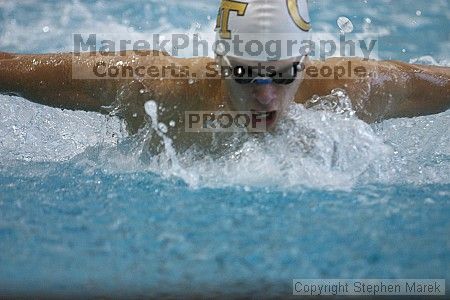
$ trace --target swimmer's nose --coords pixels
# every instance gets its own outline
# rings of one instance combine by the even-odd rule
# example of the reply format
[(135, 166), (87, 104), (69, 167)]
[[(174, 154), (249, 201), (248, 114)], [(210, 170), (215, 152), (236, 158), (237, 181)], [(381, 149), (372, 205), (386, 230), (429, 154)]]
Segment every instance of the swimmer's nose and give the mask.
[(268, 105), (275, 101), (276, 97), (276, 93), (275, 89), (272, 84), (267, 84), (263, 85), (257, 85), (254, 87), (254, 91), (253, 91), (255, 99), (261, 104), (264, 105)]

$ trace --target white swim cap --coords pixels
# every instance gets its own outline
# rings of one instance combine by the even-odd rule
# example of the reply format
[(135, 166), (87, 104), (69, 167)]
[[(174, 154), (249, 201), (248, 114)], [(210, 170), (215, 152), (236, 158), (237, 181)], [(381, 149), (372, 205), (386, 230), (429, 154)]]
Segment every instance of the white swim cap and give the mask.
[(239, 58), (247, 60), (264, 61), (282, 60), (307, 54), (305, 44), (301, 41), (310, 41), (309, 31), (311, 27), (307, 4), (307, 0), (244, 0), (240, 1), (228, 0), (221, 0), (216, 26), (216, 40), (214, 48), (216, 55)]

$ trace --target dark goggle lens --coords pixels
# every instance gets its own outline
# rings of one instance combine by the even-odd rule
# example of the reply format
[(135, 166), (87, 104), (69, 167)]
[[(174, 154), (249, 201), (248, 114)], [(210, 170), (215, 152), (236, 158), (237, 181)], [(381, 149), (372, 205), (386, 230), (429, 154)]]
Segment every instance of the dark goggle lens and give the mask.
[(272, 79), (275, 84), (286, 85), (292, 84), (295, 80), (295, 77), (291, 78), (286, 78)]
[(246, 71), (244, 67), (240, 66), (237, 66), (233, 68), (233, 79), (239, 84), (247, 84), (251, 83), (254, 79), (255, 78), (248, 76), (250, 75), (246, 75)]
[(248, 84), (253, 83), (251, 82), (255, 79), (251, 78), (244, 78), (234, 77), (235, 82), (237, 82), (239, 84)]
[(239, 75), (233, 75), (234, 80), (239, 84), (243, 84), (258, 83), (256, 79), (261, 78), (270, 79), (270, 81), (276, 84), (284, 85), (288, 85), (293, 83), (295, 80), (297, 76), (299, 63), (295, 63), (293, 66), (292, 73), (290, 74), (286, 74), (281, 76), (281, 78), (278, 78), (276, 74), (270, 76), (266, 76), (252, 77), (245, 75), (245, 69), (242, 67), (236, 67), (238, 74), (242, 74), (241, 76)]
[(286, 85), (292, 84), (295, 80), (297, 76), (298, 72), (298, 67), (300, 63), (298, 62), (297, 62), (293, 64), (291, 71), (293, 73), (282, 75), (281, 78), (273, 78), (273, 81), (275, 84)]

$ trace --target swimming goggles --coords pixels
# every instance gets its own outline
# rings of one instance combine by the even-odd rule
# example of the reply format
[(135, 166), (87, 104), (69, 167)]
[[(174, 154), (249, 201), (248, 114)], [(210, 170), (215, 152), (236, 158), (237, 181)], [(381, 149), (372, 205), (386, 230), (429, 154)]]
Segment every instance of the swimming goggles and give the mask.
[(282, 72), (277, 72), (274, 70), (269, 71), (267, 75), (258, 74), (255, 76), (252, 74), (256, 68), (239, 66), (232, 66), (228, 60), (229, 59), (224, 59), (228, 66), (232, 70), (230, 74), (234, 81), (240, 84), (253, 84), (264, 85), (273, 83), (281, 85), (288, 85), (293, 83), (297, 77), (298, 73), (299, 72), (303, 71), (304, 67), (303, 63), (306, 56), (303, 56), (299, 61), (293, 62), (291, 67)]

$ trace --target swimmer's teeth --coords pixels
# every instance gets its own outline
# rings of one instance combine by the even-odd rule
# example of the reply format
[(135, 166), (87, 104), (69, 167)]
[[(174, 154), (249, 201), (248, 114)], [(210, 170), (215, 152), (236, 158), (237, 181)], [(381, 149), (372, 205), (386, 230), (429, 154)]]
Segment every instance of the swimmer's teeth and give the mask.
[(261, 113), (256, 113), (256, 117), (257, 116), (264, 119), (269, 117), (270, 116), (270, 112), (259, 112)]

